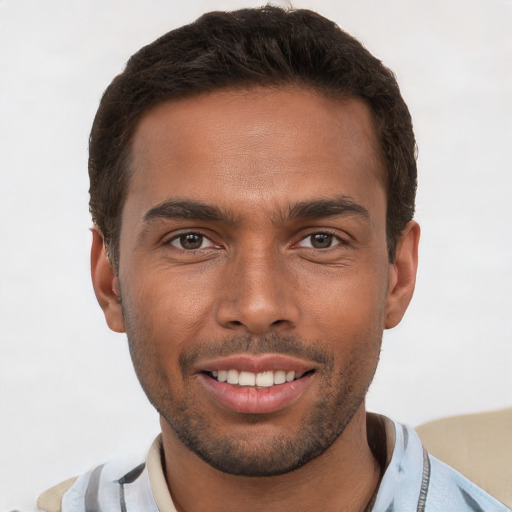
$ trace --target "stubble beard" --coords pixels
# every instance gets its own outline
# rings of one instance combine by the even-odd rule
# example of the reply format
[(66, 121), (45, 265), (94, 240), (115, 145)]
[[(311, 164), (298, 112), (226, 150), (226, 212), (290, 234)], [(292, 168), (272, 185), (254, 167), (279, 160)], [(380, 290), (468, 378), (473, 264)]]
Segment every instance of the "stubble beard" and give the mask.
[[(357, 396), (351, 396), (350, 402), (345, 397), (352, 394), (352, 389), (348, 389), (343, 398), (326, 396), (311, 410), (308, 416), (300, 421), (289, 434), (269, 435), (263, 432), (259, 435), (254, 433), (253, 425), (257, 425), (263, 421), (255, 415), (248, 415), (244, 420), (247, 434), (215, 435), (215, 431), (209, 425), (208, 418), (199, 410), (188, 405), (180, 407), (169, 415), (167, 408), (160, 408), (159, 412), (185, 446), (217, 470), (233, 475), (251, 477), (266, 477), (284, 474), (300, 468), (326, 451), (342, 433), (364, 400), (365, 392)], [(338, 414), (333, 414), (334, 408)]]
[[(307, 344), (298, 338), (275, 334), (255, 339), (245, 336), (238, 336), (218, 342), (196, 344), (194, 349), (180, 355), (180, 362), (183, 393), (180, 398), (173, 394), (172, 381), (158, 362), (158, 357), (151, 357), (148, 348), (152, 346), (149, 337), (136, 328), (125, 313), (125, 321), (131, 356), (139, 380), (149, 400), (179, 439), (188, 449), (217, 470), (233, 475), (251, 477), (264, 477), (280, 475), (296, 470), (325, 452), (339, 437), (363, 403), (377, 365), (380, 346), (380, 339), (371, 344), (374, 351), (377, 343), (378, 348), (370, 364), (362, 365), (366, 372), (361, 376), (361, 362), (368, 357), (365, 346), (358, 347), (358, 354), (344, 368), (336, 370), (333, 357), (312, 343)], [(288, 434), (266, 434), (264, 424), (260, 433), (253, 427), (264, 422), (258, 414), (243, 414), (240, 422), (248, 427), (224, 433), (214, 427), (216, 418), (211, 418), (194, 398), (192, 386), (186, 384), (191, 375), (189, 369), (195, 359), (206, 354), (227, 355), (235, 353), (261, 354), (266, 353), (282, 353), (305, 357), (321, 363), (321, 370), (313, 376), (320, 380), (321, 395), (317, 402)]]

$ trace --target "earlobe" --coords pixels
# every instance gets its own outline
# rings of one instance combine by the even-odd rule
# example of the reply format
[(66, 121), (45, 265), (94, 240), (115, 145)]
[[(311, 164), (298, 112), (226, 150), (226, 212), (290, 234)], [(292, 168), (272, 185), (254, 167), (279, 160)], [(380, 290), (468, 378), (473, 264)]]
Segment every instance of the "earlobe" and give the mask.
[(110, 329), (116, 332), (125, 332), (124, 320), (122, 313), (121, 302), (118, 278), (106, 253), (103, 236), (100, 230), (96, 226), (91, 229), (93, 235), (91, 250), (91, 274), (94, 290), (98, 301), (104, 313), (106, 321)]
[(418, 261), (418, 247), (420, 235), (420, 226), (414, 221), (410, 221), (406, 226), (397, 244), (395, 260), (390, 268), (388, 291), (386, 303), (385, 329), (390, 329), (396, 326), (401, 320), (412, 298), (415, 286)]

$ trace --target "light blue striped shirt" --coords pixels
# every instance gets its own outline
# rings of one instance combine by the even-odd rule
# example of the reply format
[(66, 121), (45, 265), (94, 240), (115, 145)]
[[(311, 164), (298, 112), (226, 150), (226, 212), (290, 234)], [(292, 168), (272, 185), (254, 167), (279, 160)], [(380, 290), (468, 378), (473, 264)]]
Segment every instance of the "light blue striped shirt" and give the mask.
[[(395, 443), (392, 454), (382, 479), (372, 508), (372, 512), (508, 512), (509, 509), (452, 468), (427, 453), (414, 429), (393, 422), (395, 433)], [(153, 494), (147, 463), (125, 459), (118, 459), (99, 466), (78, 478), (72, 487), (62, 497), (62, 512), (176, 512), (170, 497), (165, 499), (169, 506), (159, 508)]]

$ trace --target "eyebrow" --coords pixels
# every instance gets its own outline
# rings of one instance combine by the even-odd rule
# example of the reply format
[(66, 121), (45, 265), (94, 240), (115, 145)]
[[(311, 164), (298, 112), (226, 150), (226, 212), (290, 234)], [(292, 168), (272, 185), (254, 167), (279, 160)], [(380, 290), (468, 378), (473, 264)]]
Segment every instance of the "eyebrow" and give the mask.
[(161, 219), (181, 219), (196, 220), (212, 222), (225, 222), (229, 224), (235, 223), (234, 217), (228, 212), (218, 207), (195, 201), (187, 200), (168, 200), (152, 208), (143, 216), (143, 223), (149, 223), (154, 220)]
[[(143, 222), (148, 223), (160, 219), (177, 219), (196, 220), (210, 222), (221, 222), (234, 225), (237, 221), (232, 213), (216, 206), (191, 200), (168, 200), (150, 209), (143, 217)], [(306, 201), (299, 202), (289, 206), (288, 214), (280, 215), (281, 221), (292, 220), (304, 220), (317, 219), (336, 216), (345, 216), (354, 215), (369, 218), (368, 210), (346, 195), (335, 198)]]
[(301, 219), (305, 220), (337, 216), (343, 216), (354, 215), (366, 218), (370, 217), (368, 210), (348, 196), (341, 196), (331, 199), (327, 199), (299, 202), (290, 207), (288, 216), (292, 219)]

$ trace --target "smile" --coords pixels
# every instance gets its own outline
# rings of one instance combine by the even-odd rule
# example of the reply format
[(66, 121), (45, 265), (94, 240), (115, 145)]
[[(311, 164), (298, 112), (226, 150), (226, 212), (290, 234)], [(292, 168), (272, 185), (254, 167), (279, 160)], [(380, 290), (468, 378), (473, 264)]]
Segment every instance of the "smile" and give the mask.
[(255, 373), (247, 371), (241, 371), (234, 369), (229, 370), (217, 370), (210, 372), (210, 376), (219, 382), (226, 382), (231, 385), (235, 385), (245, 387), (252, 387), (265, 388), (288, 383), (300, 378), (304, 375), (292, 370), (288, 371), (284, 370), (270, 371)]
[(319, 364), (284, 355), (270, 354), (255, 356), (238, 354), (233, 356), (200, 362), (197, 367), (196, 374), (213, 402), (224, 409), (244, 414), (264, 414), (276, 412), (291, 406), (299, 400), (311, 387), (315, 381), (315, 376)]

